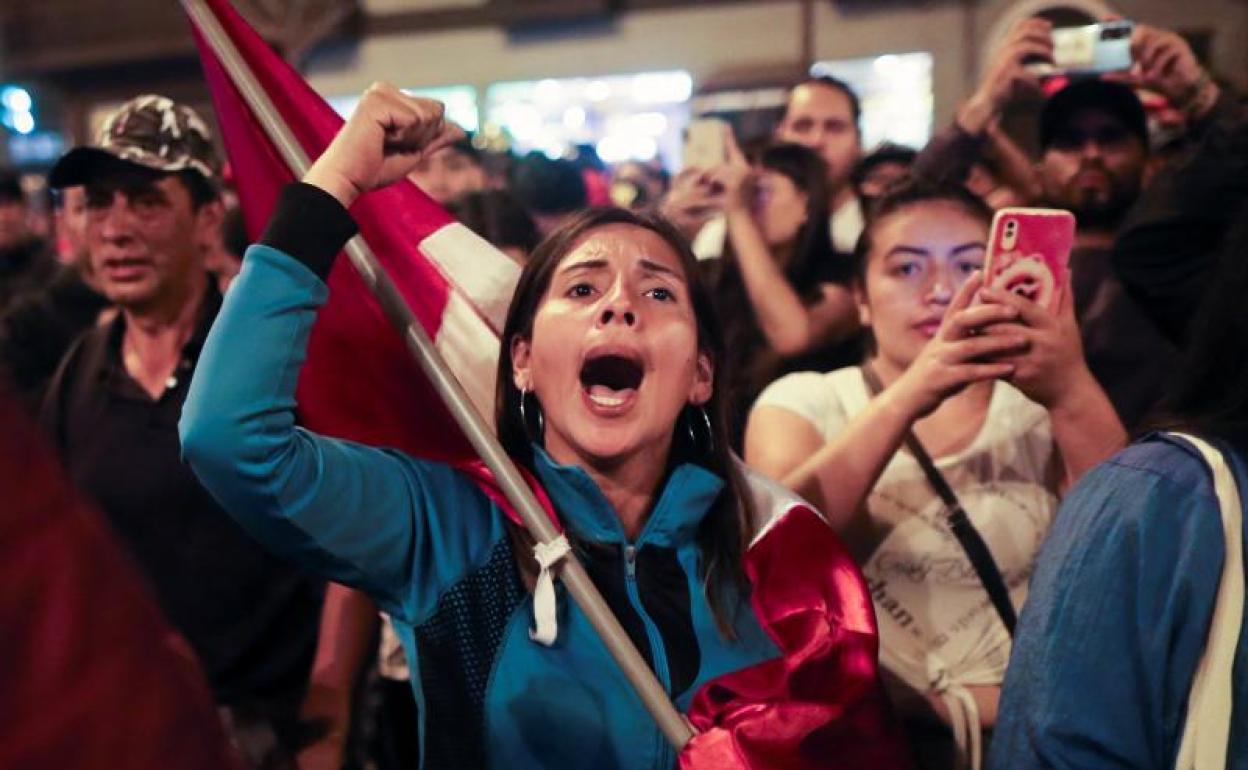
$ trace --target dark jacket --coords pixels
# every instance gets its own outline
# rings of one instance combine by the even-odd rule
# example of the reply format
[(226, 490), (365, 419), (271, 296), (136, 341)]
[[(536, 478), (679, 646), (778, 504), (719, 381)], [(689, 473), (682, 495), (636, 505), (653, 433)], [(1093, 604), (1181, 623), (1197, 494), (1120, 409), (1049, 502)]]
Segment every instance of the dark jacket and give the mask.
[(1116, 240), (1113, 257), (1115, 272), (1146, 314), (1166, 336), (1178, 344), (1185, 342), (1187, 325), (1199, 303), (1226, 231), (1232, 224), (1248, 216), (1248, 106), (1242, 98), (1224, 93), (1206, 119), (1192, 128), (1189, 148), (1157, 174), (1127, 219)]
[(59, 363), (76, 337), (95, 323), (108, 301), (83, 282), (76, 270), (62, 266), (45, 287), (17, 297), (0, 318), (0, 366), (33, 413), (42, 399), (45, 390)]
[(9, 248), (0, 250), (0, 314), (4, 313), (15, 299), (31, 292), (42, 289), (52, 278), (57, 269), (57, 264), (44, 241), (36, 238), (29, 238)]

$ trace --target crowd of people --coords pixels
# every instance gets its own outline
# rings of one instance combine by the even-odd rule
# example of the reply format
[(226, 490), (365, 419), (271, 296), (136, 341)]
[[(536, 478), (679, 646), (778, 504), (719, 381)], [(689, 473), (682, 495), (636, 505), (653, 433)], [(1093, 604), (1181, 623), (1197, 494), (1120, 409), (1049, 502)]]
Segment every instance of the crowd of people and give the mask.
[[(99, 686), (102, 729), (168, 731), (149, 745), (252, 768), (629, 767), (1174, 767), (1193, 740), (1188, 696), (1202, 668), (1242, 533), (1222, 526), (1226, 505), (1192, 434), (1215, 445), (1243, 491), (1248, 484), (1248, 101), (1209, 74), (1179, 34), (1137, 23), (1131, 72), (1054, 80), (1033, 65), (1054, 55), (1049, 21), (1019, 22), (997, 49), (975, 90), (925, 148), (862, 148), (860, 100), (848, 84), (825, 76), (794, 83), (771, 136), (725, 139), (722, 162), (669, 175), (659, 164), (630, 161), (608, 169), (585, 147), (574, 160), (488, 152), (443, 117), (439, 104), (375, 85), (301, 181), (287, 186), (261, 238), (248, 248), (230, 182), (207, 123), (190, 108), (154, 94), (135, 97), (111, 115), (94, 142), (66, 152), (47, 177), (57, 194), (53, 237), (32, 233), (18, 176), (0, 173), (0, 413), (38, 424), (64, 471), (33, 450), (28, 481), (72, 488), (100, 512), (109, 532), (22, 543), (1, 526), (0, 553), (93, 551), (118, 545), (127, 559), (102, 559), (125, 582), (132, 565), (157, 608), (117, 609), (162, 677), (146, 706), (161, 716), (123, 728), (124, 698)], [(495, 430), (508, 455), (542, 484), (573, 553), (697, 735), (683, 753), (670, 747), (575, 605), (561, 591), (543, 629), (541, 546), (466, 475), (441, 462), (316, 434), (298, 424), (296, 385), (335, 257), (358, 228), (348, 209), (362, 193), (409, 180), (521, 268), (500, 339)], [(994, 211), (1010, 205), (1065, 209), (1076, 216), (1075, 244), (1053, 308), (988, 284), (982, 276)], [(775, 605), (783, 585), (823, 590), (823, 651), (793, 650)], [(1228, 743), (1223, 766), (1248, 768), (1248, 644), (1235, 628)], [(72, 594), (110, 585), (84, 576), (84, 585), (46, 588), (47, 617), (5, 600), (2, 625), (41, 632), (82, 610)], [(1018, 96), (1043, 97), (1035, 162), (1000, 122)], [(87, 740), (88, 698), (42, 739), (22, 720), (30, 746)], [(72, 655), (83, 682), (120, 655), (121, 638)], [(1183, 121), (1158, 132), (1138, 93), (1157, 93)], [(36, 702), (59, 675), (11, 690)], [(29, 556), (0, 570), (41, 569)], [(0, 647), (40, 657), (33, 642)], [(71, 658), (46, 650), (49, 671)]]

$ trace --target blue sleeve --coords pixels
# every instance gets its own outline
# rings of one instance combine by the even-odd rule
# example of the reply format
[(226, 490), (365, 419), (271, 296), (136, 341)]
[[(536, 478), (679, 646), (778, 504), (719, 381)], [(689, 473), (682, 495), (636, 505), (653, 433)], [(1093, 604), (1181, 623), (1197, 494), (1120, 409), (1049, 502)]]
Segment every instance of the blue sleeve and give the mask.
[(990, 768), (1120, 768), (1168, 770), (1174, 765), (1190, 687), (1209, 625), (1225, 552), (1218, 507), (1208, 471), (1200, 459), (1169, 442), (1153, 441), (1131, 447), (1089, 473), (1065, 500), (1039, 558), (1020, 623), (1004, 685), (999, 722), (992, 740)]
[(326, 285), (305, 265), (272, 247), (257, 245), (249, 248), (240, 274), (229, 291), (200, 356), (180, 423), (183, 454), (202, 483), (256, 539), (303, 568), (370, 593), (390, 612), (412, 622), (431, 611), (440, 592), (486, 556), (503, 533), (501, 518), (476, 485), (446, 465), (416, 459), (402, 453), (316, 435), (295, 425), (295, 389), (316, 311), (329, 295)]

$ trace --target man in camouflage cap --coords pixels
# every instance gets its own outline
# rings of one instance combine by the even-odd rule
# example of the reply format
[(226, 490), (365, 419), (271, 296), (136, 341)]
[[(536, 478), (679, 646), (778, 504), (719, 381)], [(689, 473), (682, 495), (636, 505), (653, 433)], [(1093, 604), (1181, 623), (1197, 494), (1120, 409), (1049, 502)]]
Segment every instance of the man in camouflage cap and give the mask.
[[(220, 227), (223, 214), (217, 187), (221, 165), (205, 121), (191, 109), (161, 96), (143, 95), (124, 104), (105, 121), (94, 146), (73, 148), (57, 162), (49, 176), (49, 186), (58, 189), (78, 185), (86, 187), (88, 216), (87, 239), (92, 266), (105, 295), (124, 309), (167, 316), (176, 315), (176, 309), (198, 304), (203, 271), (198, 264), (199, 255)], [(109, 217), (109, 209), (121, 207), (133, 217)], [(149, 377), (153, 393), (165, 378)]]
[(217, 188), (221, 166), (206, 122), (191, 109), (161, 96), (143, 95), (126, 103), (107, 119), (94, 147), (74, 148), (59, 160), (48, 178), (52, 187), (84, 185), (88, 215), (85, 240), (98, 288), (119, 310), (113, 322), (88, 330), (68, 351), (48, 391), (41, 415), (78, 487), (94, 499), (147, 577), (163, 612), (194, 648), (233, 735), (257, 767), (289, 767), (298, 741), (297, 713), (315, 652), (323, 586), (266, 553), (224, 513), (180, 459), (177, 423), (202, 343), (221, 304), (221, 294), (204, 269), (204, 250), (219, 238), (223, 212)]

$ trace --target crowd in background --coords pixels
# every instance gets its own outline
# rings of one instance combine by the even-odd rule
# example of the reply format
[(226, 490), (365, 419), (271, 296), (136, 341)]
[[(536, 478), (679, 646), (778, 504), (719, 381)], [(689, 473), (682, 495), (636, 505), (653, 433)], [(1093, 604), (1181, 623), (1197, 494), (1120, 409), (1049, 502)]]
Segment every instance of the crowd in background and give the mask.
[[(825, 76), (796, 83), (770, 137), (724, 137), (723, 163), (669, 173), (656, 161), (604, 165), (589, 146), (564, 159), (494, 154), (465, 137), (424, 157), (409, 178), (468, 227), (522, 266), (544, 238), (587, 208), (609, 206), (662, 214), (689, 241), (724, 333), (732, 449), (749, 465), (817, 505), (858, 562), (875, 605), (885, 688), (920, 767), (1124, 766), (1170, 767), (1217, 580), (1200, 562), (1219, 563), (1217, 532), (1165, 529), (1130, 506), (1209, 505), (1196, 471), (1146, 443), (1100, 465), (1154, 428), (1188, 426), (1227, 442), (1241, 479), (1248, 450), (1248, 315), (1229, 293), (1243, 289), (1248, 252), (1248, 110), (1238, 94), (1211, 78), (1178, 34), (1138, 24), (1133, 42), (1136, 67), (1130, 75), (1055, 83), (1030, 65), (1052, 54), (1049, 22), (1032, 18), (1010, 32), (953, 122), (922, 148), (861, 146), (859, 99), (847, 84)], [(56, 192), (52, 222), (36, 227), (16, 174), (0, 173), (0, 364), (10, 395), (42, 427), (76, 488), (101, 511), (170, 624), (185, 638), (207, 679), (226, 733), (256, 767), (416, 768), (420, 746), (409, 670), (393, 628), (365, 594), (305, 574), (267, 551), (229, 517), (183, 462), (176, 427), (203, 342), (240, 266), (248, 239), (220, 159), (198, 115), (160, 96), (131, 100), (109, 119), (97, 141), (66, 154), (48, 180)], [(1053, 313), (979, 284), (993, 212), (1009, 205), (1068, 209), (1078, 220), (1068, 282)], [(1043, 93), (1034, 160), (1000, 128), (1002, 113), (1014, 98)], [(991, 554), (997, 575), (987, 578), (949, 531), (946, 497), (932, 477), (941, 478)], [(1104, 650), (1122, 662), (1108, 691), (1087, 694), (1085, 658)], [(1135, 89), (1160, 93), (1182, 124), (1159, 133)], [(1248, 739), (1234, 733), (1229, 766), (1248, 762)], [(997, 580), (1021, 623), (989, 595)], [(1176, 565), (1166, 573), (1147, 572), (1148, 561)]]

